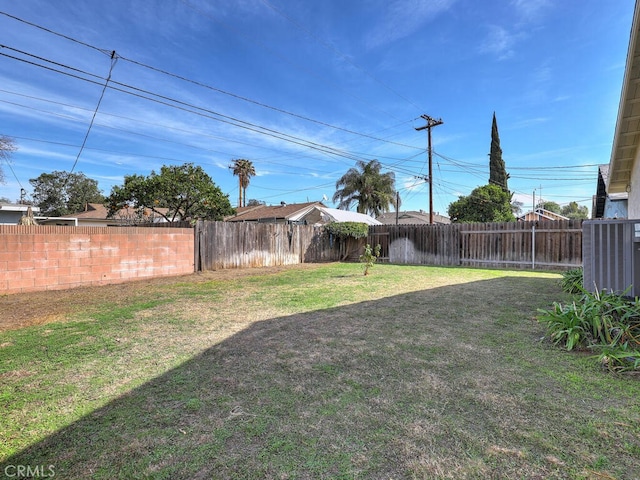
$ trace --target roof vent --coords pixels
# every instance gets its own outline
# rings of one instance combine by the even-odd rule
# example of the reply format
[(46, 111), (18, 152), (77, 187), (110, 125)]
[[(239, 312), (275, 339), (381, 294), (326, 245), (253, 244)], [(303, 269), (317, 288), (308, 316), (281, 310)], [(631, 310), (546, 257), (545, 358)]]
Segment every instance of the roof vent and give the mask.
[(287, 205), (285, 201), (281, 201), (280, 204), (282, 207), (283, 207)]

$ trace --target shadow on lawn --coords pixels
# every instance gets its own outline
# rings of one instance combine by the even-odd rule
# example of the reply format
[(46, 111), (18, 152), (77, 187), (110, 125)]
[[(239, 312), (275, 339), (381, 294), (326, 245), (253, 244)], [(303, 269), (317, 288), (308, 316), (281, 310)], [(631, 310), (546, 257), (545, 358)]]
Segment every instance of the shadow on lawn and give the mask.
[[(462, 468), (461, 474), (487, 474), (479, 459), (490, 445), (501, 445), (503, 415), (511, 415), (509, 404), (499, 399), (495, 405), (478, 400), (489, 391), (513, 399), (513, 388), (541, 388), (526, 367), (504, 357), (514, 353), (503, 348), (505, 329), (537, 348), (533, 339), (540, 336), (543, 328), (530, 321), (538, 307), (544, 307), (560, 293), (554, 278), (503, 277), (399, 295), (367, 302), (261, 321), (220, 343), (8, 459), (1, 467), (20, 464), (42, 469), (45, 477), (51, 464), (57, 478), (405, 478), (426, 471), (447, 473), (447, 469)], [(550, 473), (546, 466), (526, 467), (533, 460), (510, 455), (522, 473)], [(512, 410), (524, 420), (538, 412), (526, 412), (527, 405), (517, 404)], [(493, 376), (497, 385), (489, 387), (478, 381)], [(425, 452), (430, 452), (430, 466), (425, 464)]]

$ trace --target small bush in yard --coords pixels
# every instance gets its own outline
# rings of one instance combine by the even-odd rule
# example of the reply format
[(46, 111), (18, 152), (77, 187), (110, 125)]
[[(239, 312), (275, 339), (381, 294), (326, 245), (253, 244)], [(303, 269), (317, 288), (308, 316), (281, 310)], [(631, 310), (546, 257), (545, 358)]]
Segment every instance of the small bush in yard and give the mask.
[(380, 255), (381, 250), (381, 246), (378, 244), (373, 250), (370, 244), (365, 245), (364, 253), (359, 257), (360, 261), (363, 265), (364, 275), (368, 275), (370, 267), (372, 268)]
[(611, 370), (620, 371), (640, 370), (640, 302), (636, 297), (635, 301), (630, 301), (619, 295), (603, 292), (584, 292), (579, 299), (564, 306), (555, 301), (551, 310), (539, 310), (538, 320), (547, 326), (547, 334), (554, 343), (562, 345), (568, 350), (589, 348), (596, 352), (601, 363)]

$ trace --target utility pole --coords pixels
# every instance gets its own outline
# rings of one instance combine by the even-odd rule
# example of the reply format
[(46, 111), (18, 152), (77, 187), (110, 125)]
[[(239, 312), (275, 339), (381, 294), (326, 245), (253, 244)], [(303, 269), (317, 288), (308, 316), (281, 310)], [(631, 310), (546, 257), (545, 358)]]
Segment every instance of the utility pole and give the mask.
[(395, 224), (398, 225), (399, 223), (399, 214), (400, 196), (399, 191), (396, 191), (396, 209)]
[(433, 191), (432, 158), (432, 145), (431, 128), (443, 124), (442, 119), (435, 119), (425, 114), (420, 116), (426, 121), (426, 125), (421, 127), (415, 128), (416, 131), (427, 129), (428, 135), (428, 171), (429, 193), (429, 213), (430, 223), (432, 226), (434, 222), (433, 205)]

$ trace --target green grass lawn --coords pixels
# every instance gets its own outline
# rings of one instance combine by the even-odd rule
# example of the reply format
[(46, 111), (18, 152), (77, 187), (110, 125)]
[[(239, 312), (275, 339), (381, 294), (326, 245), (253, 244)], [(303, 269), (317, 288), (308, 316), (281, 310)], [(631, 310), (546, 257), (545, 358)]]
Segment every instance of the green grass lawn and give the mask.
[(329, 264), (232, 279), (189, 282), (162, 283), (127, 304), (106, 304), (58, 322), (0, 333), (0, 477), (20, 465), (53, 467), (57, 478), (386, 479), (503, 478), (640, 479), (640, 383), (636, 377), (612, 375), (601, 370), (588, 353), (568, 353), (543, 340), (544, 327), (535, 320), (537, 309), (568, 298), (560, 291), (558, 274), (470, 269), (376, 265), (366, 278), (358, 264)]

